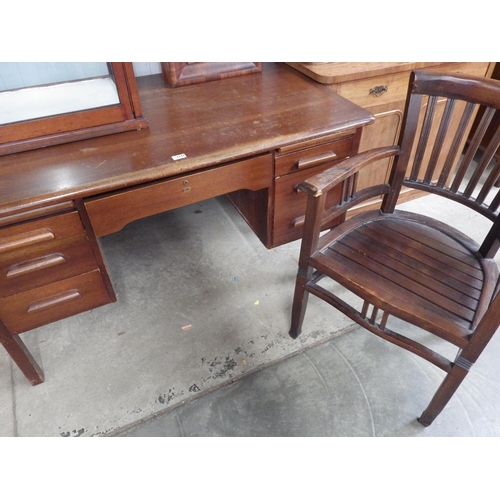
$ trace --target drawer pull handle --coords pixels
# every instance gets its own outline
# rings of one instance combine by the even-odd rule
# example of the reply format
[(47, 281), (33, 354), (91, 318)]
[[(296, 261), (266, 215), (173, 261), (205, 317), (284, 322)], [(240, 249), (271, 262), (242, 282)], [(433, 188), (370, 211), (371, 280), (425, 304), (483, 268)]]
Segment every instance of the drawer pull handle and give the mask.
[(305, 222), (305, 216), (300, 216), (293, 220), (292, 223), (293, 227), (295, 228), (303, 226)]
[(369, 94), (375, 96), (375, 97), (379, 97), (388, 91), (388, 87), (384, 85), (380, 85), (382, 86), (377, 86), (370, 89)]
[(332, 151), (326, 151), (321, 153), (302, 158), (297, 162), (297, 168), (300, 169), (306, 168), (322, 164), (336, 159), (338, 155)]
[(81, 293), (77, 290), (70, 290), (65, 292), (60, 293), (47, 298), (36, 301), (30, 304), (27, 309), (28, 313), (33, 313), (49, 307), (58, 305), (65, 302), (76, 299), (81, 298)]
[(28, 273), (45, 269), (46, 268), (65, 263), (66, 261), (65, 257), (60, 254), (52, 254), (29, 261), (14, 265), (10, 266), (6, 274), (7, 278), (11, 278)]
[(0, 252), (8, 251), (13, 250), (20, 247), (31, 245), (36, 243), (43, 242), (54, 239), (55, 237), (54, 233), (48, 229), (39, 229), (31, 231), (22, 234), (4, 238), (0, 244)]

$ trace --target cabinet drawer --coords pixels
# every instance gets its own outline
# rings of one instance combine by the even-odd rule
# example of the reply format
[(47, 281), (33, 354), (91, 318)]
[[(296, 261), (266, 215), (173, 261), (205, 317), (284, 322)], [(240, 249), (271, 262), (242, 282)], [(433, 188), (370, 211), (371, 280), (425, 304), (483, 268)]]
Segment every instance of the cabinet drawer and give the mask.
[(73, 212), (10, 226), (0, 229), (0, 260), (4, 253), (42, 243), (58, 241), (65, 238), (83, 234), (85, 232), (77, 212)]
[(33, 245), (3, 253), (0, 260), (0, 297), (4, 297), (60, 280), (88, 272), (98, 268), (91, 246), (84, 234), (70, 238)]
[(107, 292), (99, 271), (94, 271), (47, 285), (8, 297), (0, 299), (0, 315), (4, 323), (11, 333), (20, 333), (94, 308), (112, 302)]
[(352, 142), (352, 136), (345, 138), (330, 142), (277, 157), (275, 161), (275, 175), (280, 176), (321, 165), (332, 165), (333, 162), (345, 158), (351, 154)]
[(395, 73), (377, 77), (365, 79), (339, 84), (337, 88), (337, 93), (349, 100), (364, 108), (368, 108), (374, 106), (384, 105), (401, 101), (405, 101), (407, 93), (410, 72), (404, 72), (400, 73)]
[[(336, 87), (336, 93), (364, 108), (369, 108), (375, 106), (381, 106), (403, 101), (404, 103), (407, 94), (410, 71), (404, 71), (385, 75), (338, 84)], [(450, 73), (461, 73), (479, 76), (484, 76), (488, 70), (489, 63), (483, 62), (469, 63), (454, 63), (435, 65), (424, 69), (432, 71)]]
[(181, 176), (128, 189), (112, 194), (87, 200), (85, 204), (95, 232), (96, 236), (103, 236), (120, 230), (128, 223), (138, 219), (242, 189), (258, 190), (270, 187), (272, 180), (272, 157), (269, 153), (261, 156)]
[[(276, 179), (275, 188), (275, 202), (274, 219), (273, 246), (280, 245), (301, 238), (307, 199), (307, 194), (296, 190), (296, 186), (307, 179), (323, 171), (329, 167), (322, 166), (310, 169)], [(340, 200), (341, 192), (341, 186), (337, 186), (328, 193), (327, 202), (328, 205), (333, 205)]]

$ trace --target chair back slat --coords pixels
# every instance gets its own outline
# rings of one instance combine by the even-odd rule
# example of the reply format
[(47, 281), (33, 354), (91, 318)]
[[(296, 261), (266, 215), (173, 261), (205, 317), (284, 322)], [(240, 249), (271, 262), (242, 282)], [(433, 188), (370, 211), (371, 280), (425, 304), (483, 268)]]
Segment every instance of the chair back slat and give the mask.
[(445, 139), (446, 139), (452, 116), (455, 105), (455, 99), (449, 99), (446, 103), (444, 112), (441, 120), (432, 151), (428, 164), (424, 178), (424, 183), (430, 183), (435, 176), (435, 172)]
[(454, 139), (437, 184), (439, 188), (444, 188), (445, 186), (450, 184), (449, 178), (453, 170), (454, 163), (460, 148), (463, 143), (465, 135), (467, 134), (476, 105), (473, 103), (467, 103), (466, 108), (460, 121), (456, 135)]
[(429, 136), (432, 128), (437, 101), (437, 97), (433, 96), (430, 97), (426, 107), (425, 115), (421, 133), (419, 139), (410, 176), (410, 180), (417, 180), (427, 147)]

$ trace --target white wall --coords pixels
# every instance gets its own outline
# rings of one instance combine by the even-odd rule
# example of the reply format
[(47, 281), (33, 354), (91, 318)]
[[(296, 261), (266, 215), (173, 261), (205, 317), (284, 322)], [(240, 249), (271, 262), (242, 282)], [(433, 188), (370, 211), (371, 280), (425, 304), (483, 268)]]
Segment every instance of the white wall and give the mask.
[(72, 62), (0, 62), (0, 91), (51, 84), (108, 75), (108, 69), (105, 62), (80, 62), (76, 63)]
[(135, 76), (138, 77), (152, 74), (156, 74), (161, 73), (161, 67), (160, 62), (134, 62), (133, 64)]

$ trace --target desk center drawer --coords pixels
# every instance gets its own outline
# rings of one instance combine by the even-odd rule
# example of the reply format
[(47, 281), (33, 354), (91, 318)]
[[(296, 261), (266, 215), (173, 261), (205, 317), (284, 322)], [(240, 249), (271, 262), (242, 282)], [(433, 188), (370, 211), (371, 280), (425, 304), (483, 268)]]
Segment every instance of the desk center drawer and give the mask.
[(113, 194), (100, 196), (86, 200), (85, 205), (95, 233), (99, 237), (118, 231), (131, 221), (187, 205), (242, 189), (258, 190), (270, 187), (272, 180), (272, 156), (268, 154), (261, 156), (224, 165), (157, 182), (147, 184), (119, 191)]

